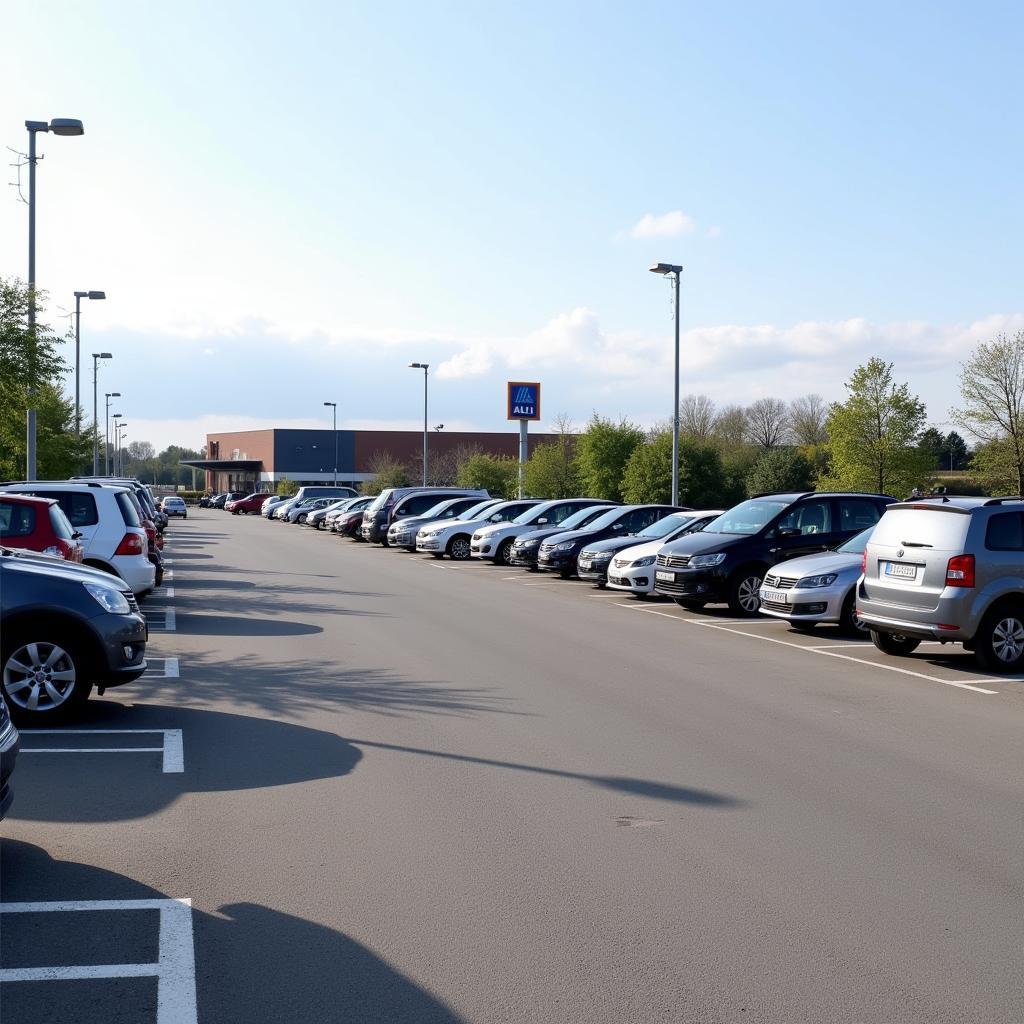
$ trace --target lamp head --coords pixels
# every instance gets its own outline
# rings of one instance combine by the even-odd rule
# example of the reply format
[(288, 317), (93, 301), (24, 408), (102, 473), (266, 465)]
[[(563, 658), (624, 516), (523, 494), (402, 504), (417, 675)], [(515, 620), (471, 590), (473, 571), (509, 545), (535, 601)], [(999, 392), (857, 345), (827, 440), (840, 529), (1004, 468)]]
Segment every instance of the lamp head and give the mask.
[(105, 292), (100, 290), (91, 290), (87, 293), (87, 297), (91, 300), (104, 300), (106, 297)]
[(421, 368), (427, 371), (429, 364), (417, 362), (412, 363), (408, 364), (408, 368)]
[(106, 393), (106, 398), (113, 397), (121, 397), (121, 393), (115, 392), (111, 392), (113, 393)]
[(333, 402), (326, 401), (322, 404), (325, 406), (332, 407), (336, 407), (337, 403)]
[(48, 129), (52, 134), (63, 136), (79, 136), (84, 134), (84, 127), (82, 121), (77, 119), (61, 118), (57, 118), (50, 121)]
[(123, 414), (117, 413), (116, 413), (111, 416), (115, 419), (122, 418)]
[(683, 266), (664, 263), (657, 263), (649, 268), (650, 272), (657, 273), (662, 275), (677, 274), (682, 272)]

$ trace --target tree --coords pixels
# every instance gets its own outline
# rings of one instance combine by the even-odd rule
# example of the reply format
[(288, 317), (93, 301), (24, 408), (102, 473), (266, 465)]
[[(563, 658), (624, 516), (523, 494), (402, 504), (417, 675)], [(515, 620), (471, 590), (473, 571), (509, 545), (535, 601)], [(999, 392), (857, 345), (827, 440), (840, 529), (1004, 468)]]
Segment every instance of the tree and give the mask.
[(747, 434), (747, 412), (742, 406), (732, 405), (722, 409), (716, 418), (714, 430), (714, 436), (716, 440), (723, 449), (731, 449), (741, 447), (745, 442)]
[(762, 398), (751, 404), (746, 411), (747, 440), (763, 448), (770, 449), (784, 443), (788, 435), (787, 407), (783, 401), (773, 398)]
[(458, 485), (462, 487), (486, 489), (492, 497), (511, 498), (518, 495), (518, 479), (519, 467), (518, 460), (507, 456), (498, 456), (483, 452), (472, 455), (459, 470)]
[(705, 441), (713, 434), (716, 418), (714, 402), (705, 395), (688, 394), (681, 399), (679, 409), (679, 425), (681, 434), (701, 441)]
[[(679, 500), (681, 505), (700, 508), (728, 506), (739, 500), (723, 466), (721, 455), (713, 445), (685, 438), (680, 441), (680, 477)], [(632, 503), (654, 502), (667, 504), (671, 498), (671, 465), (672, 439), (670, 431), (662, 431), (633, 451), (625, 471), (623, 481), (623, 500)]]
[(818, 484), (832, 489), (855, 490), (903, 495), (924, 482), (930, 472), (929, 457), (917, 447), (916, 440), (925, 422), (926, 410), (919, 398), (911, 395), (906, 384), (896, 385), (893, 380), (892, 365), (876, 357), (856, 369), (845, 386), (849, 394), (845, 403), (833, 403), (827, 424), (831, 462), (830, 474)]
[(1012, 462), (1015, 480), (1014, 493), (1024, 494), (1024, 330), (1019, 330), (1012, 339), (1001, 333), (993, 340), (979, 344), (972, 356), (961, 368), (960, 384), (962, 407), (953, 413), (955, 420), (981, 442), (996, 446), (1002, 463)]
[(410, 478), (407, 468), (396, 460), (390, 452), (375, 452), (371, 457), (368, 464), (369, 471), (375, 474), (374, 478), (363, 482), (359, 490), (365, 495), (376, 495), (386, 488), (409, 486)]
[(931, 462), (930, 469), (943, 469), (943, 457), (946, 451), (945, 438), (941, 431), (934, 427), (928, 427), (922, 432), (918, 441), (918, 447), (927, 454)]
[(643, 430), (624, 419), (617, 424), (594, 413), (586, 431), (577, 440), (576, 464), (581, 490), (588, 496), (616, 501), (621, 500), (623, 476), (628, 461), (634, 450), (645, 441)]
[(278, 481), (276, 487), (276, 492), (279, 496), (286, 497), (294, 495), (298, 489), (297, 483), (285, 477)]
[(131, 459), (138, 462), (155, 459), (155, 450), (153, 445), (147, 441), (131, 441), (127, 447), (127, 452)]
[(746, 483), (748, 494), (810, 490), (813, 471), (813, 466), (798, 449), (790, 447), (782, 447), (764, 451), (747, 475)]
[(529, 457), (525, 469), (525, 492), (532, 496), (552, 499), (573, 497), (580, 493), (580, 484), (575, 462), (576, 444), (576, 435), (572, 433), (571, 422), (566, 416), (560, 415), (555, 421), (558, 436), (555, 441), (538, 445)]
[(828, 406), (820, 395), (812, 393), (793, 400), (789, 405), (788, 414), (789, 428), (792, 440), (797, 446), (818, 448), (827, 442), (826, 424), (828, 416)]
[(994, 496), (1003, 496), (1019, 494), (1018, 486), (1017, 469), (1012, 448), (1007, 439), (988, 442), (982, 442), (976, 446), (970, 460), (970, 468), (978, 481), (986, 492)]
[(967, 464), (970, 457), (970, 451), (963, 437), (955, 431), (951, 431), (946, 435), (943, 456), (943, 465), (949, 467), (951, 471), (964, 468)]

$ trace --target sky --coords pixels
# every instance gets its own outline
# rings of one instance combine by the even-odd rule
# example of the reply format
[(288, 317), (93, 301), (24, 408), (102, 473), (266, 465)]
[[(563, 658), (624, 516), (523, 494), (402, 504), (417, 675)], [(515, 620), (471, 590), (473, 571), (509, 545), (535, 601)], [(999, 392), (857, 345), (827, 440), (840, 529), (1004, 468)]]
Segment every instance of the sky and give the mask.
[[(82, 138), (39, 137), (37, 278), (59, 329), (77, 290), (104, 289), (107, 301), (83, 303), (81, 388), (91, 416), (91, 351), (114, 353), (100, 371), (100, 394), (118, 390), (129, 439), (200, 446), (210, 430), (331, 425), (324, 401), (337, 401), (339, 427), (421, 427), (422, 377), (408, 362), (430, 363), (430, 422), (451, 429), (506, 429), (504, 381), (541, 380), (544, 426), (563, 413), (581, 427), (593, 412), (650, 425), (669, 419), (672, 402), (672, 298), (668, 281), (646, 270), (655, 261), (682, 263), (682, 391), (704, 393), (722, 405), (815, 392), (835, 401), (854, 367), (877, 354), (927, 403), (931, 422), (945, 424), (956, 401), (959, 364), (979, 341), (1024, 328), (1023, 96), (1017, 70), (1024, 35), (1024, 7), (1017, 3), (759, 3), (461, 2), (142, 2), (35, 0), (4, 11), (0, 143), (26, 149), (25, 119), (81, 118)], [(27, 209), (10, 186), (0, 198), (0, 276), (27, 276)]]

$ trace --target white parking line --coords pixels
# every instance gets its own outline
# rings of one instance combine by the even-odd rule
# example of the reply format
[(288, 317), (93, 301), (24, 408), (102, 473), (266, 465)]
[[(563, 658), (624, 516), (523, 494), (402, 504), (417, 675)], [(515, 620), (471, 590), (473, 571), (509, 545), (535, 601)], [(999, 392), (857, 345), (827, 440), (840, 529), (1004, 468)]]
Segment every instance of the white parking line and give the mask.
[(151, 657), (147, 659), (147, 666), (146, 676), (149, 678), (179, 678), (180, 671), (178, 658), (174, 657), (158, 658), (160, 657)]
[(0, 913), (61, 913), (87, 911), (132, 911), (159, 910), (158, 959), (156, 963), (131, 963), (100, 965), (63, 965), (40, 967), (0, 968), (0, 983), (151, 977), (158, 978), (156, 1024), (197, 1024), (194, 944), (191, 899), (183, 898), (109, 901), (99, 900), (83, 901), (0, 903)]
[[(146, 614), (147, 623), (150, 633), (159, 632), (176, 632), (176, 614), (173, 608), (166, 609), (155, 609), (151, 612)], [(157, 624), (149, 621), (154, 617), (157, 619)], [(162, 615), (162, 623), (160, 620)]]
[(163, 741), (161, 747), (72, 748), (68, 747), (43, 748), (22, 746), (20, 754), (37, 753), (123, 753), (158, 752), (163, 753), (162, 773), (182, 773), (184, 768), (182, 729), (155, 729), (20, 729), (22, 737), (38, 735), (152, 735), (161, 734)]

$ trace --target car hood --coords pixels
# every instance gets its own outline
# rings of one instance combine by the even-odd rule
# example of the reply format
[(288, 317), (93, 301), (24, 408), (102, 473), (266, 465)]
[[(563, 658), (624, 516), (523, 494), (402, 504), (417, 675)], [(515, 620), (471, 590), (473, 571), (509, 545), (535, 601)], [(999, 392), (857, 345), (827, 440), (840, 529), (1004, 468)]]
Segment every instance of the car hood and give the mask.
[(634, 536), (618, 536), (585, 544), (587, 551), (609, 554), (613, 554), (628, 547), (635, 547), (638, 539)]
[[(430, 521), (420, 515), (396, 520), (389, 529), (397, 530), (405, 530), (411, 528), (418, 529)], [(441, 522), (450, 521), (452, 520), (442, 520)]]
[(15, 571), (86, 582), (94, 582), (112, 586), (124, 593), (129, 593), (130, 589), (120, 578), (112, 574), (92, 567), (37, 553), (19, 551), (12, 553), (12, 549), (0, 549), (0, 557), (6, 570)]
[(547, 538), (548, 543), (555, 541), (559, 543), (586, 541), (588, 537), (594, 536), (591, 530), (581, 529), (580, 530), (562, 531), (553, 531)]
[(544, 528), (534, 529), (530, 531), (525, 539), (531, 542), (537, 541), (541, 542), (553, 536), (567, 532), (559, 527), (542, 527)]
[[(630, 557), (630, 561), (634, 561), (640, 558), (648, 556), (656, 556), (662, 549), (665, 545), (664, 541), (658, 540), (644, 542), (640, 544), (635, 544), (625, 547), (615, 553)], [(634, 536), (633, 540), (637, 540)]]
[(823, 552), (803, 556), (779, 563), (770, 571), (774, 575), (796, 576), (798, 578), (809, 575), (843, 572), (849, 570), (856, 570), (859, 575), (862, 555), (842, 552)]
[(758, 536), (757, 534), (745, 535), (702, 532), (689, 534), (663, 545), (664, 553), (692, 555), (725, 551), (740, 544), (750, 541)]

